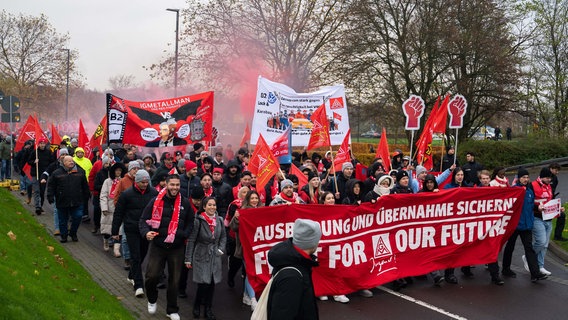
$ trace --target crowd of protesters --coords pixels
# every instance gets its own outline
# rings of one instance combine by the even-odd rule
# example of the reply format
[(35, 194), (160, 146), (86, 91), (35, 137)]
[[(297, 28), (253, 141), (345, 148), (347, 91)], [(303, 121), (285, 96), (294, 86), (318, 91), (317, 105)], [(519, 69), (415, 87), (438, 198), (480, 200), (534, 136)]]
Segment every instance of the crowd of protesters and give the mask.
[[(307, 184), (301, 186), (299, 177), (289, 173), (290, 165), (282, 165), (282, 170), (276, 173), (263, 188), (257, 188), (255, 175), (248, 171), (249, 150), (241, 148), (234, 152), (231, 147), (206, 149), (200, 142), (183, 150), (161, 153), (159, 160), (154, 153), (140, 154), (136, 146), (129, 145), (95, 148), (91, 159), (85, 158), (85, 150), (77, 146), (77, 141), (65, 136), (60, 146), (51, 149), (45, 139), (35, 140), (26, 141), (23, 148), (15, 153), (14, 164), (20, 179), (21, 193), (38, 215), (42, 215), (45, 195), (54, 208), (54, 229), (61, 242), (78, 241), (77, 230), (82, 222), (91, 226), (92, 233), (102, 235), (101, 248), (124, 260), (124, 267), (128, 272), (127, 278), (136, 297), (147, 297), (148, 312), (153, 315), (157, 309), (158, 288), (167, 288), (167, 315), (172, 319), (179, 319), (177, 299), (187, 297), (187, 287), (196, 289), (192, 316), (214, 319), (213, 306), (215, 285), (224, 280), (232, 288), (239, 273), (243, 275), (243, 289), (242, 302), (254, 309), (257, 303), (255, 293), (245, 276), (245, 267), (239, 235), (239, 209), (296, 203), (333, 205), (340, 204), (359, 205), (365, 202), (376, 202), (379, 197), (390, 194), (412, 194), (422, 192), (438, 192), (442, 189), (470, 187), (519, 187), (527, 190), (519, 224), (505, 247), (501, 271), (497, 261), (488, 264), (492, 283), (504, 285), (503, 276), (513, 278), (517, 276), (511, 269), (511, 258), (516, 238), (520, 236), (524, 249), (523, 262), (533, 282), (546, 279), (551, 273), (545, 269), (544, 261), (552, 229), (551, 221), (542, 220), (543, 203), (556, 197), (558, 163), (543, 168), (536, 179), (531, 182), (527, 170), (520, 168), (514, 182), (507, 181), (504, 168), (496, 168), (492, 174), (475, 161), (475, 155), (468, 151), (465, 164), (460, 167), (452, 147), (447, 148), (447, 154), (442, 160), (443, 171), (435, 176), (420, 165), (415, 165), (399, 149), (393, 154), (391, 171), (387, 171), (379, 157), (368, 167), (366, 179), (357, 180), (354, 173), (357, 160), (341, 164), (341, 170), (331, 175), (332, 164), (329, 152), (322, 156), (316, 152), (308, 156), (307, 152), (293, 154), (293, 162), (306, 177)], [(430, 272), (434, 286), (444, 283), (457, 284), (454, 268)], [(561, 240), (566, 216), (563, 211), (557, 222), (554, 239)], [(413, 278), (397, 279), (391, 284), (396, 291), (412, 284)], [(474, 277), (469, 265), (459, 268), (465, 277)], [(347, 295), (335, 295), (333, 301), (349, 303)], [(228, 273), (223, 275), (222, 259), (228, 256)], [(357, 293), (367, 298), (374, 296), (371, 290), (362, 290)], [(30, 166), (30, 179), (23, 169), (26, 164)], [(195, 285), (187, 285), (190, 274)], [(145, 275), (142, 266), (146, 259)], [(452, 180), (441, 188), (445, 180)], [(329, 300), (325, 295), (319, 300)]]

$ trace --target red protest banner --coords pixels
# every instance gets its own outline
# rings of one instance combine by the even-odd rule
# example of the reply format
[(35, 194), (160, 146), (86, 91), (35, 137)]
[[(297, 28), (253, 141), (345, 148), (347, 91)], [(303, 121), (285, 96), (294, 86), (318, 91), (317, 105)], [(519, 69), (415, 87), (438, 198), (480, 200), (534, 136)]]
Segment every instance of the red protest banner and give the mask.
[(514, 230), (518, 222), (525, 192), (523, 188), (458, 188), (435, 193), (423, 193), (411, 195), (400, 194), (383, 196), (374, 204), (366, 203), (360, 206), (325, 205), (300, 205), (265, 207), (258, 209), (241, 210), (239, 234), (247, 267), (248, 280), (258, 294), (271, 276), (266, 254), (272, 246), (292, 236), (293, 223), (298, 218), (308, 218), (320, 223), (323, 235), (319, 245), (317, 254), (320, 266), (314, 269), (313, 276), (316, 296), (344, 294), (377, 286), (400, 278), (425, 274), (434, 270), (495, 262), (502, 246)]
[(193, 95), (153, 101), (139, 102), (126, 100), (107, 93), (108, 137), (110, 143), (114, 142), (149, 147), (162, 147), (181, 146), (201, 141), (205, 145), (209, 145), (213, 136), (212, 130), (213, 110), (213, 92), (206, 92)]

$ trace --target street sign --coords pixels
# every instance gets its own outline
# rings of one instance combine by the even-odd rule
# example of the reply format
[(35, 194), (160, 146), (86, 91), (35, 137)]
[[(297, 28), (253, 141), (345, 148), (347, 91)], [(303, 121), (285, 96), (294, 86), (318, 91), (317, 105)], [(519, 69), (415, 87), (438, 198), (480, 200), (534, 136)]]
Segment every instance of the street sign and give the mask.
[[(14, 112), (18, 111), (20, 107), (20, 99), (14, 96), (4, 96), (1, 102), (2, 108), (5, 112)], [(12, 110), (10, 111), (10, 102), (12, 105)]]
[(20, 122), (21, 119), (20, 114), (21, 113), (14, 113), (13, 111), (12, 115), (12, 119), (10, 122), (10, 113), (2, 113), (1, 116), (1, 123)]

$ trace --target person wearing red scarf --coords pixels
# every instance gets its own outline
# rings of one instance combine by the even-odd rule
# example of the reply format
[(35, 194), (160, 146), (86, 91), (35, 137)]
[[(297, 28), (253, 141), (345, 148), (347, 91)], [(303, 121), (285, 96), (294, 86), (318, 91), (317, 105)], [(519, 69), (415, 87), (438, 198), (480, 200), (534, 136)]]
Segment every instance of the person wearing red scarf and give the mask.
[(282, 190), (279, 194), (275, 196), (273, 200), (271, 201), (270, 206), (296, 203), (299, 204), (304, 204), (304, 202), (298, 195), (298, 194), (293, 191), (293, 182), (288, 179), (284, 179), (280, 184)]
[(226, 244), (226, 235), (225, 228), (223, 224), (223, 218), (218, 215), (216, 201), (215, 197), (206, 197), (202, 202), (202, 206), (195, 219), (195, 231), (191, 233), (185, 255), (185, 263), (187, 268), (193, 268), (193, 281), (198, 284), (193, 309), (193, 314), (194, 318), (199, 318), (201, 311), (201, 305), (205, 304), (205, 316), (209, 319), (215, 319), (212, 309), (213, 292), (216, 284), (220, 282), (222, 278), (222, 257), (224, 253)]
[(140, 234), (144, 236), (149, 241), (148, 262), (145, 279), (145, 285), (148, 302), (148, 312), (153, 315), (157, 309), (158, 290), (157, 286), (160, 281), (166, 262), (168, 269), (167, 304), (166, 310), (168, 317), (172, 319), (179, 319), (179, 308), (177, 303), (179, 280), (184, 257), (185, 241), (189, 236), (193, 228), (194, 217), (189, 200), (180, 194), (180, 177), (176, 174), (170, 174), (166, 179), (166, 186), (145, 208), (139, 221)]

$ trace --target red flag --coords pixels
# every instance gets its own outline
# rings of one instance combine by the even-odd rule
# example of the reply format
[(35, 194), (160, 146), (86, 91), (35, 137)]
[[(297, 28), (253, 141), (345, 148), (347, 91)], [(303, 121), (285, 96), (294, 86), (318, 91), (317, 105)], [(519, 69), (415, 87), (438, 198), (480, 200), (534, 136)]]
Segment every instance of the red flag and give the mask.
[(34, 138), (36, 142), (35, 144), (35, 148), (38, 148), (39, 144), (39, 141), (43, 139), (48, 142), (49, 140), (47, 136), (43, 131), (37, 119), (37, 117), (33, 118), (32, 116), (34, 123)]
[(249, 171), (257, 176), (257, 189), (263, 189), (269, 180), (279, 169), (279, 165), (277, 160), (272, 153), (268, 145), (261, 134), (259, 137), (258, 141), (248, 166)]
[(291, 130), (291, 126), (289, 126), (283, 133), (283, 134), (276, 139), (273, 143), (271, 147), (271, 150), (274, 156), (277, 157), (283, 156), (289, 154), (289, 143), (290, 145), (289, 137)]
[(106, 129), (107, 127), (107, 117), (105, 113), (105, 115), (95, 130), (90, 140), (90, 145), (91, 149), (98, 147), (101, 153), (105, 150), (101, 150), (105, 137), (108, 137), (108, 133)]
[(342, 119), (341, 115), (339, 113), (333, 112), (333, 118), (338, 120), (341, 121)]
[(360, 163), (357, 163), (355, 167), (355, 178), (361, 181), (365, 181), (367, 178), (367, 173), (368, 167)]
[(84, 149), (85, 153), (84, 157), (88, 159), (92, 158), (91, 157), (91, 153), (92, 149), (91, 148), (89, 139), (87, 134), (82, 123), (81, 118), (79, 121), (79, 129), (78, 146)]
[(327, 117), (324, 103), (312, 114), (311, 119), (313, 125), (309, 142), (307, 148), (309, 150), (320, 147), (331, 146), (330, 136), (329, 131), (329, 123)]
[(35, 140), (35, 119), (30, 115), (27, 120), (22, 129), (16, 141), (15, 146), (15, 151), (18, 151), (22, 149), (26, 140)]
[(52, 136), (51, 143), (52, 145), (59, 146), (62, 140), (61, 137), (58, 132), (53, 123), (51, 125), (51, 138)]
[(417, 150), (416, 158), (419, 164), (423, 165), (428, 171), (432, 170), (433, 166), (432, 153), (432, 147), (433, 131), (434, 122), (437, 118), (440, 111), (439, 105), (440, 97), (438, 97), (432, 110), (427, 120), (423, 130), (419, 139), (416, 144)]
[(250, 141), (251, 135), (251, 134), (248, 122), (247, 122), (244, 133), (243, 134), (239, 147), (243, 147), (247, 141)]
[(448, 105), (450, 100), (448, 95), (447, 94), (441, 106), (439, 108), (437, 113), (436, 111), (436, 117), (433, 119), (432, 124), (432, 129), (433, 133), (445, 133), (446, 129), (448, 114)]
[(351, 161), (351, 157), (350, 155), (349, 148), (350, 128), (347, 132), (338, 152), (337, 152), (336, 156), (334, 160), (334, 167), (337, 172), (341, 172), (343, 163)]
[(290, 174), (293, 174), (297, 176), (298, 178), (298, 188), (300, 189), (304, 186), (308, 184), (308, 179), (298, 167), (292, 163), (290, 169)]
[(382, 160), (383, 166), (384, 167), (386, 172), (389, 172), (391, 168), (391, 164), (389, 150), (388, 141), (386, 133), (386, 130), (383, 126), (381, 136), (378, 147), (376, 153), (375, 158), (379, 158), (379, 156)]

